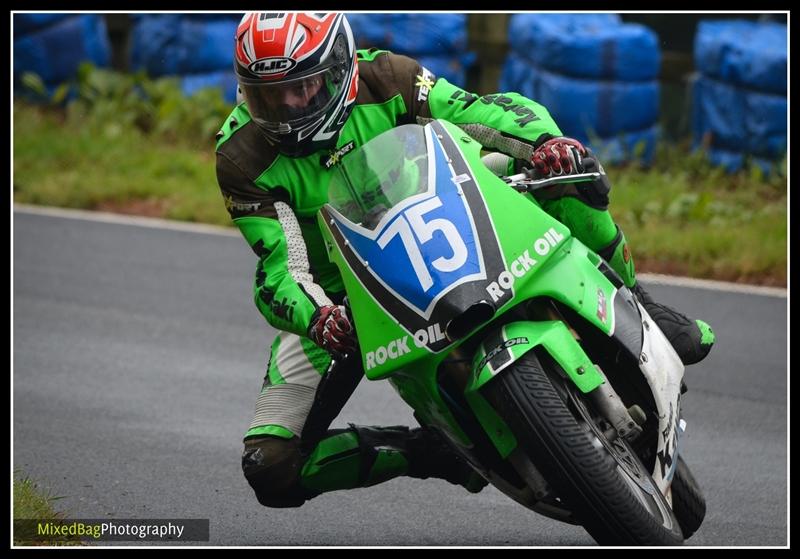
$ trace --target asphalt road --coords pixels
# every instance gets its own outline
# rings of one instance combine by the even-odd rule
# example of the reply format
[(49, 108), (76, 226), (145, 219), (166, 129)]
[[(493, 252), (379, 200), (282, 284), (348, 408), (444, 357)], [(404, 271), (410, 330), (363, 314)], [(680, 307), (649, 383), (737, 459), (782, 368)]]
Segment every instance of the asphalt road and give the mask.
[[(375, 487), (324, 494), (298, 509), (270, 509), (259, 506), (240, 471), (241, 438), (250, 421), (274, 333), (253, 306), (251, 289), (255, 258), (241, 238), (44, 216), (15, 212), (13, 228), (13, 466), (62, 496), (56, 505), (72, 518), (209, 518), (211, 540), (200, 545), (319, 546), (591, 546), (595, 543), (581, 528), (565, 525), (526, 510), (490, 486), (476, 496), (443, 481), (399, 478)], [(707, 520), (686, 545), (713, 546), (787, 546), (787, 298), (658, 285), (649, 289), (658, 299), (711, 323), (719, 341), (707, 360), (687, 370), (688, 391), (683, 400), (687, 425), (686, 456), (708, 500)], [(411, 413), (387, 383), (363, 381), (335, 424), (414, 424)]]

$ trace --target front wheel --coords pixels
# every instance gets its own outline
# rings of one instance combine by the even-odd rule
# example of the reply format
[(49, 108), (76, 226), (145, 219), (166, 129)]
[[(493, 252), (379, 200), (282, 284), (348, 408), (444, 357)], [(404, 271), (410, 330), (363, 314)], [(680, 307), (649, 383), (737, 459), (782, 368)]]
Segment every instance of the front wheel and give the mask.
[(680, 527), (668, 503), (629, 444), (619, 437), (610, 442), (598, 425), (602, 421), (572, 382), (559, 373), (560, 367), (544, 353), (539, 357), (530, 351), (484, 387), (483, 394), (513, 431), (521, 447), (593, 538), (602, 545), (682, 545), (683, 537)]

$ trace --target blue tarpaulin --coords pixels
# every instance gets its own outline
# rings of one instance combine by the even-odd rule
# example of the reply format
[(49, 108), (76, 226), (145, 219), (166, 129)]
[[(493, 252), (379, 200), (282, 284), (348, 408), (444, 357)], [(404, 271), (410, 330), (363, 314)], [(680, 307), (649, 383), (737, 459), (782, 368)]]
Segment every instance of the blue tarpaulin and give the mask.
[(702, 21), (698, 26), (694, 47), (695, 66), (699, 72), (692, 82), (692, 128), (695, 146), (707, 147), (710, 161), (731, 171), (739, 170), (748, 159), (765, 168), (768, 160), (776, 160), (786, 154), (788, 109), (787, 91), (787, 27), (783, 24), (771, 22), (758, 22), (734, 19), (719, 21)]
[(697, 77), (693, 85), (693, 132), (697, 142), (710, 140), (713, 147), (772, 158), (781, 156), (787, 150), (787, 124), (788, 104), (785, 96), (749, 90), (706, 77)]
[(382, 48), (399, 54), (418, 55), (422, 54), (442, 56), (465, 50), (467, 45), (467, 14), (405, 14), (401, 13), (387, 14), (374, 13), (374, 14), (353, 13), (346, 15), (352, 29), (355, 41), (359, 48), (370, 46)]
[(705, 75), (725, 82), (763, 91), (777, 93), (787, 93), (787, 25), (773, 22), (762, 23), (744, 20), (725, 20), (723, 21), (701, 21), (698, 26), (694, 47), (694, 56), (696, 69)]
[(110, 62), (110, 48), (105, 21), (101, 15), (71, 15), (67, 17), (54, 17), (49, 20), (50, 25), (38, 29), (27, 34), (14, 37), (14, 78), (16, 83), (23, 72), (35, 72), (47, 86), (55, 86), (74, 77), (78, 67), (83, 62), (88, 61), (100, 67), (108, 66)]
[(653, 31), (642, 25), (622, 22), (617, 14), (587, 14), (515, 14), (510, 20), (508, 33), (509, 47), (538, 67), (560, 74), (578, 77), (627, 81), (652, 80), (658, 76), (660, 65), (660, 53), (657, 36)]
[(178, 75), (211, 72), (233, 67), (233, 57), (234, 37), (238, 22), (230, 17), (219, 19), (199, 19), (177, 14), (155, 14), (157, 15), (140, 16), (134, 24), (131, 35), (130, 64), (132, 70), (145, 69), (150, 76)]
[(539, 69), (517, 55), (511, 54), (507, 60), (501, 85), (502, 91), (515, 91), (540, 103), (548, 110), (564, 133), (571, 135), (585, 135), (590, 132), (606, 137), (622, 132), (638, 130), (652, 126), (659, 117), (659, 86), (656, 80), (631, 82), (608, 80), (591, 80), (565, 76)]

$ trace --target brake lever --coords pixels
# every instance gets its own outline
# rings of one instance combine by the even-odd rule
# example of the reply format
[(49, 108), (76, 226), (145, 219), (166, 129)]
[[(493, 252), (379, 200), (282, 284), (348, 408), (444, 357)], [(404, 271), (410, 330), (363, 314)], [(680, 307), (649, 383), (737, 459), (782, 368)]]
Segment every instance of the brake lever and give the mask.
[(590, 182), (598, 179), (603, 175), (599, 172), (584, 173), (569, 175), (563, 175), (542, 179), (532, 179), (528, 173), (522, 173), (506, 177), (502, 179), (518, 192), (530, 192), (558, 184), (571, 183)]

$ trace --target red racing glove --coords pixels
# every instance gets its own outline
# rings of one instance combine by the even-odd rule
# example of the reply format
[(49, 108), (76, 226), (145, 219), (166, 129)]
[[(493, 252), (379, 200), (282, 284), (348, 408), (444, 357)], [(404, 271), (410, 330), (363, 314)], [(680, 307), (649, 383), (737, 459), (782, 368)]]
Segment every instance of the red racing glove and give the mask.
[(577, 174), (583, 172), (582, 157), (586, 155), (586, 150), (580, 142), (574, 139), (566, 137), (558, 137), (548, 140), (535, 149), (532, 158), (536, 177), (540, 179), (563, 175)]
[(355, 331), (350, 320), (347, 315), (345, 307), (341, 305), (328, 305), (320, 308), (318, 316), (312, 323), (309, 329), (309, 336), (315, 344), (338, 357), (351, 353), (356, 349), (357, 345)]

